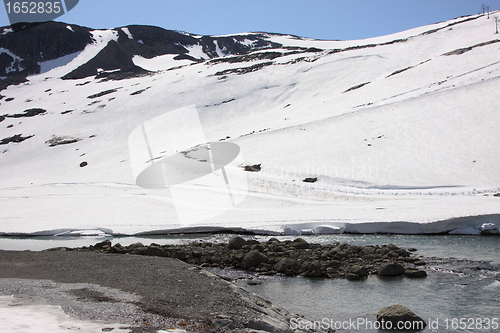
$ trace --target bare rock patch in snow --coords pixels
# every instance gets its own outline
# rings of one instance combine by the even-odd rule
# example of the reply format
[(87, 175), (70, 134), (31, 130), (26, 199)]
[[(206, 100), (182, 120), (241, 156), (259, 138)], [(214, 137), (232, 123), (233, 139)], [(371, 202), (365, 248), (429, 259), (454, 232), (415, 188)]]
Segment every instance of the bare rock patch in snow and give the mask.
[(81, 140), (81, 138), (77, 138), (65, 136), (53, 136), (52, 138), (44, 142), (50, 147), (54, 147), (60, 145), (70, 144), (75, 143)]
[(31, 135), (24, 137), (21, 135), (23, 134), (16, 134), (16, 135), (2, 139), (1, 141), (0, 139), (0, 145), (4, 145), (12, 142), (13, 143), (19, 143), (24, 141), (34, 136), (35, 135)]
[(250, 165), (244, 166), (244, 170), (250, 172), (257, 172), (261, 171), (261, 164), (257, 164), (253, 165)]
[(27, 109), (23, 111), (24, 113), (9, 115), (6, 117), (13, 118), (31, 117), (46, 113), (47, 111), (47, 110), (39, 108), (30, 108), (32, 109)]
[(352, 87), (343, 92), (344, 93), (352, 91), (360, 88), (370, 83), (371, 82), (364, 82), (366, 83), (362, 83)]

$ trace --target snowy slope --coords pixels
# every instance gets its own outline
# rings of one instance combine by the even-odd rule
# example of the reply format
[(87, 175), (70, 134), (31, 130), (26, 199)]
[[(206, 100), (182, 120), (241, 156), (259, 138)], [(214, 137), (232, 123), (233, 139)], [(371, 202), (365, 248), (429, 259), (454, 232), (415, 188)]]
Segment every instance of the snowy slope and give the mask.
[[(115, 234), (154, 233), (190, 228), (207, 229), (213, 227), (240, 228), (263, 232), (311, 232), (478, 233), (485, 230), (495, 233), (500, 225), (500, 198), (493, 195), (500, 192), (500, 148), (498, 144), (500, 129), (500, 36), (495, 34), (494, 21), (482, 15), (457, 19), (388, 36), (360, 41), (319, 41), (283, 35), (260, 34), (279, 47), (259, 48), (244, 54), (224, 55), (218, 42), (213, 42), (218, 58), (193, 45), (188, 54), (199, 60), (175, 60), (168, 54), (149, 59), (136, 55), (133, 59), (134, 64), (154, 73), (120, 80), (107, 80), (91, 77), (74, 80), (61, 80), (63, 76), (91, 60), (93, 55), (115, 37), (114, 30), (104, 32), (80, 53), (52, 70), (28, 77), (28, 82), (2, 90), (0, 113), (0, 163), (3, 177), (0, 181), (0, 233), (81, 234), (100, 232)], [(201, 138), (200, 142), (233, 142), (241, 148), (241, 156), (225, 167), (233, 196), (243, 199), (236, 207), (217, 206), (214, 200), (222, 198), (226, 187), (221, 172), (213, 174), (214, 185), (207, 186), (203, 178), (168, 189), (147, 190), (136, 186), (129, 153), (129, 135), (146, 122), (186, 106), (196, 106), (203, 133), (186, 117), (184, 126), (157, 127), (172, 137)], [(35, 107), (47, 111), (27, 118), (22, 112)], [(261, 164), (261, 172), (245, 172), (242, 165)], [(239, 43), (253, 43), (239, 35)], [(302, 182), (306, 178), (318, 178), (314, 183)], [(186, 211), (192, 220), (179, 219)]]

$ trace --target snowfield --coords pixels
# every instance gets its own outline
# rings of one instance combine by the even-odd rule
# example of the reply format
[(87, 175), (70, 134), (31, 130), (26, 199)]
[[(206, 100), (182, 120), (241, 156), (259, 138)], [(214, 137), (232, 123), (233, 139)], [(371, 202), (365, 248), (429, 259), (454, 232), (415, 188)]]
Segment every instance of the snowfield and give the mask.
[[(227, 55), (216, 45), (219, 58), (211, 59), (196, 45), (189, 48), (191, 56), (204, 61), (176, 60), (169, 55), (148, 59), (136, 55), (133, 62), (154, 74), (120, 80), (83, 79), (62, 81), (62, 76), (92, 59), (108, 42), (116, 40), (117, 31), (94, 31), (94, 43), (81, 52), (46, 65), (43, 73), (29, 77), (29, 82), (3, 90), (0, 108), (0, 216), (0, 235), (27, 234), (33, 235), (144, 234), (222, 229), (245, 230), (268, 234), (354, 233), (458, 233), (462, 234), (499, 233), (500, 221), (500, 174), (500, 37), (495, 32), (494, 20), (483, 16), (470, 16), (382, 37), (358, 41), (324, 41), (269, 34), (270, 41), (283, 44), (284, 48), (256, 50), (245, 56)], [(240, 156), (213, 174), (211, 180), (202, 177), (171, 188), (145, 189), (136, 185), (128, 140), (131, 133), (149, 120), (186, 107), (196, 107), (202, 130), (187, 117), (174, 126), (157, 126), (144, 135), (158, 138), (201, 137), (199, 145), (209, 142), (232, 142), (241, 148)], [(34, 116), (22, 116), (24, 111), (35, 108), (47, 111)], [(238, 197), (238, 205), (219, 204), (219, 200)], [(244, 165), (262, 165), (259, 172), (244, 171)], [(19, 135), (25, 141), (8, 143), (2, 140)], [(193, 148), (191, 142), (187, 147), (175, 146), (175, 154)], [(161, 146), (150, 160), (163, 158)], [(295, 46), (312, 48), (294, 53)], [(307, 178), (318, 179), (314, 182), (303, 182)], [(50, 146), (50, 142), (66, 143)]]

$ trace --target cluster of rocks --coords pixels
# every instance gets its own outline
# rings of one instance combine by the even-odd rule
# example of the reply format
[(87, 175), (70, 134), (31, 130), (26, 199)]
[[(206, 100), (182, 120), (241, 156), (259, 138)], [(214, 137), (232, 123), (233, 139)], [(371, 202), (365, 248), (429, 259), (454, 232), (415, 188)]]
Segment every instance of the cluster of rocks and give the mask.
[(246, 240), (240, 237), (234, 237), (227, 243), (215, 243), (200, 241), (182, 245), (165, 245), (153, 244), (146, 246), (141, 243), (137, 243), (126, 246), (122, 246), (118, 243), (114, 245), (108, 240), (92, 246), (79, 248), (74, 250), (129, 254), (175, 258), (190, 264), (206, 267), (241, 269), (265, 275), (283, 274), (287, 276), (301, 276), (315, 278), (345, 278), (351, 280), (356, 280), (364, 278), (371, 274), (388, 277), (400, 276), (404, 275), (408, 277), (423, 277), (427, 276), (426, 272), (417, 268), (427, 264), (419, 258), (411, 255), (415, 249), (406, 249), (398, 247), (392, 244), (379, 246), (368, 245), (364, 246), (351, 245), (337, 242), (325, 245), (310, 243), (301, 238), (282, 241), (272, 238), (265, 242), (261, 242), (254, 240)]

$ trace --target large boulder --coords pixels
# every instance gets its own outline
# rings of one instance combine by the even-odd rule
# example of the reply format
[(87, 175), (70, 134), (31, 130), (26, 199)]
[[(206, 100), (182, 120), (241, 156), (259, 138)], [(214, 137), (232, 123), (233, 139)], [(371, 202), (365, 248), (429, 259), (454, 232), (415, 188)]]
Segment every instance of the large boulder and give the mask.
[(405, 273), (405, 269), (402, 265), (395, 263), (390, 263), (388, 264), (382, 265), (378, 270), (378, 275), (381, 276), (393, 277), (402, 275)]
[(104, 241), (97, 243), (94, 246), (95, 249), (100, 250), (98, 249), (110, 248), (112, 243), (111, 242), (110, 240), (104, 240)]
[(166, 257), (167, 255), (166, 253), (161, 247), (153, 245), (150, 245), (146, 250), (144, 253), (145, 255), (150, 256)]
[(368, 271), (366, 267), (359, 265), (354, 265), (349, 268), (349, 273), (354, 274), (360, 277), (361, 278), (368, 276)]
[(306, 249), (310, 248), (310, 246), (308, 242), (301, 238), (297, 238), (292, 242), (292, 246), (296, 249)]
[(269, 259), (263, 254), (257, 250), (253, 250), (249, 252), (245, 255), (245, 256), (242, 263), (242, 267), (245, 269), (249, 269), (250, 268), (255, 267), (262, 263), (266, 263)]
[(284, 273), (293, 268), (296, 264), (295, 260), (288, 258), (282, 258), (279, 262), (274, 265), (274, 268), (277, 272), (285, 274)]
[(377, 320), (380, 324), (382, 329), (388, 329), (409, 330), (416, 331), (424, 329), (428, 325), (423, 319), (406, 307), (400, 304), (390, 305), (392, 306), (382, 308), (377, 315)]
[(242, 238), (238, 236), (231, 238), (228, 243), (228, 248), (231, 249), (239, 249), (243, 247), (243, 246), (247, 244), (247, 241)]
[(300, 271), (303, 276), (310, 277), (320, 277), (324, 276), (323, 268), (321, 264), (318, 260), (314, 260), (310, 261), (307, 261), (302, 264), (300, 268)]

